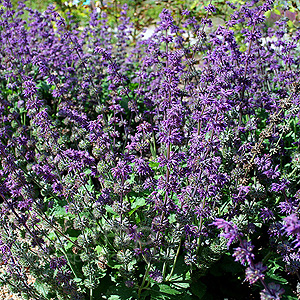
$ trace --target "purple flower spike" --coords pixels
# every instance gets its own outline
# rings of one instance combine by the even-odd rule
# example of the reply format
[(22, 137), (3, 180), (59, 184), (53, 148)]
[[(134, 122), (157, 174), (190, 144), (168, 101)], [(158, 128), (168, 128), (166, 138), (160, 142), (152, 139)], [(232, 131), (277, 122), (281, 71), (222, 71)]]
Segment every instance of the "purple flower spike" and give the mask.
[(218, 229), (222, 229), (225, 231), (219, 235), (222, 236), (228, 239), (227, 245), (228, 249), (232, 243), (240, 236), (243, 235), (237, 231), (239, 230), (235, 224), (234, 225), (230, 222), (226, 221), (223, 219), (218, 218), (210, 225), (214, 225), (217, 226)]
[(261, 296), (261, 300), (280, 300), (281, 296), (285, 291), (284, 289), (279, 286), (281, 285), (276, 284), (272, 282), (273, 283), (268, 284), (268, 289), (264, 289), (260, 294)]
[(255, 283), (257, 280), (264, 279), (265, 275), (262, 273), (265, 272), (267, 269), (267, 267), (265, 266), (260, 262), (251, 267), (248, 267), (246, 270), (246, 276), (245, 280), (249, 281), (249, 282), (251, 285)]
[(150, 277), (155, 281), (159, 283), (162, 283), (163, 279), (163, 277), (161, 271), (157, 269), (153, 270), (155, 271), (150, 271), (149, 274)]
[(214, 5), (210, 4), (207, 6), (203, 8), (208, 12), (215, 13), (216, 11), (216, 9)]
[(36, 84), (32, 81), (34, 80), (28, 80), (23, 82), (23, 94), (26, 98), (30, 98), (32, 96), (36, 94), (37, 90)]

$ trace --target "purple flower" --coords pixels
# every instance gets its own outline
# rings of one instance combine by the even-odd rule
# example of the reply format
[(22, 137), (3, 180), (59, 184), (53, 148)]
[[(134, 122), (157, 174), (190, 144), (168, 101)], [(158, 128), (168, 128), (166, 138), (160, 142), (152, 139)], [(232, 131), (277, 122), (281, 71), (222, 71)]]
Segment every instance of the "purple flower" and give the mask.
[(203, 8), (208, 12), (215, 13), (216, 11), (216, 9), (214, 5), (210, 4), (207, 6)]
[(32, 79), (30, 80), (24, 81), (23, 84), (23, 94), (26, 98), (30, 98), (32, 96), (36, 94), (37, 90), (36, 84), (34, 83)]
[(54, 269), (59, 269), (66, 265), (67, 263), (66, 259), (62, 256), (60, 257), (55, 257), (52, 259), (51, 260), (49, 266), (51, 269), (56, 270)]
[(300, 222), (297, 215), (295, 213), (283, 219), (284, 223), (284, 228), (288, 235), (300, 235)]
[(274, 167), (276, 168), (271, 168), (266, 171), (263, 172), (263, 174), (264, 174), (269, 178), (274, 179), (279, 177), (281, 173), (280, 172), (279, 170), (278, 172), (279, 166), (278, 164), (277, 166)]
[(173, 22), (173, 18), (170, 11), (164, 8), (160, 14), (159, 16), (161, 20), (159, 29), (162, 30), (166, 30), (171, 27), (174, 27)]
[(107, 50), (101, 47), (96, 47), (94, 51), (94, 52), (102, 55), (103, 57), (103, 59), (108, 60), (112, 59), (111, 58), (111, 56)]
[(279, 286), (281, 285), (276, 284), (272, 282), (273, 283), (268, 284), (268, 289), (266, 289), (262, 290), (260, 294), (261, 296), (261, 300), (280, 300), (281, 296), (285, 291), (284, 289)]
[(280, 203), (279, 203), (278, 207), (280, 208), (280, 212), (285, 214), (288, 215), (292, 214), (295, 209), (295, 205), (294, 207), (293, 202), (289, 201), (284, 201)]
[(137, 174), (141, 176), (145, 176), (151, 174), (151, 169), (148, 165), (143, 159), (139, 157), (140, 158), (136, 158), (133, 160), (134, 166), (135, 171), (136, 169)]
[(252, 265), (252, 260), (254, 259), (254, 255), (252, 252), (254, 248), (254, 247), (251, 243), (244, 240), (240, 245), (240, 246), (234, 249), (234, 253), (233, 256), (235, 257), (235, 261), (240, 261), (242, 265), (245, 265), (247, 261), (249, 265)]
[(182, 11), (182, 15), (184, 16), (188, 16), (190, 13), (190, 11), (186, 9)]
[(162, 283), (163, 281), (163, 277), (161, 271), (157, 269), (153, 270), (155, 271), (150, 271), (149, 274), (150, 278), (151, 278), (155, 281), (159, 283)]
[(272, 211), (266, 207), (264, 208), (262, 208), (260, 214), (260, 215), (264, 222), (274, 218), (274, 215)]
[(255, 283), (257, 280), (264, 279), (265, 275), (262, 273), (265, 272), (267, 269), (267, 267), (265, 266), (260, 262), (252, 266), (248, 267), (246, 270), (246, 276), (245, 280), (249, 281), (249, 282), (251, 285)]
[(125, 161), (119, 160), (116, 167), (112, 168), (111, 171), (113, 176), (117, 178), (122, 180), (126, 180), (129, 176), (132, 170), (131, 166), (128, 165)]
[(226, 221), (223, 219), (218, 218), (210, 225), (214, 225), (217, 226), (218, 229), (222, 229), (225, 231), (219, 235), (222, 236), (228, 239), (227, 246), (228, 249), (232, 243), (240, 236), (242, 235), (242, 234), (238, 232), (238, 229), (236, 225), (231, 222)]
[(273, 183), (271, 184), (271, 188), (270, 190), (274, 192), (279, 192), (277, 193), (284, 191), (287, 187), (289, 185), (290, 181), (286, 179), (282, 179), (281, 181), (280, 179), (280, 183)]

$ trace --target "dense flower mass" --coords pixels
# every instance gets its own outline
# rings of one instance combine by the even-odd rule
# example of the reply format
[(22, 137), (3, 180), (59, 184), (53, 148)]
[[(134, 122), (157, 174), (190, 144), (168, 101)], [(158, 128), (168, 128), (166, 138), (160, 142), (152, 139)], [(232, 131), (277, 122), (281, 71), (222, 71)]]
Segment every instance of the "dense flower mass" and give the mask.
[[(205, 17), (199, 20), (185, 7), (178, 21), (166, 7), (162, 11), (156, 29), (149, 38), (134, 39), (136, 29), (128, 17), (128, 5), (120, 7), (113, 27), (104, 9), (92, 11), (88, 25), (80, 27), (70, 14), (64, 19), (52, 4), (43, 14), (21, 3), (15, 10), (9, 0), (0, 1), (0, 256), (8, 271), (0, 280), (34, 299), (170, 299), (174, 299), (203, 299), (236, 298), (216, 285), (210, 287), (211, 277), (225, 272), (227, 265), (233, 266), (228, 274), (243, 278), (253, 287), (254, 296), (264, 299), (280, 299), (285, 292), (290, 298), (296, 293), (300, 264), (300, 158), (299, 25), (284, 16), (271, 25), (265, 20), (275, 6), (274, 1), (247, 1), (242, 5), (235, 2), (225, 4), (232, 17), (215, 27), (211, 18), (219, 10), (208, 1), (203, 9)], [(35, 277), (36, 284), (28, 283), (28, 271)]]

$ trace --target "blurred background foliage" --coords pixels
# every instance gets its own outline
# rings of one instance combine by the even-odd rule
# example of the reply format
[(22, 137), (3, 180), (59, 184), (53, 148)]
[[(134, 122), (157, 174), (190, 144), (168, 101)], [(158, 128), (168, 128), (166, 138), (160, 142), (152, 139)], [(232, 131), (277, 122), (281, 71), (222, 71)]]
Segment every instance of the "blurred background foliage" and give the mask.
[[(181, 12), (186, 9), (191, 10), (191, 15), (198, 19), (202, 18), (206, 13), (204, 9), (210, 2), (217, 8), (214, 17), (226, 21), (233, 10), (227, 4), (228, 0), (161, 0), (157, 1), (153, 0), (85, 0), (81, 1), (77, 0), (70, 1), (56, 0), (27, 0), (27, 6), (42, 11), (46, 9), (49, 4), (54, 4), (65, 19), (68, 14), (72, 15), (73, 20), (83, 25), (87, 22), (91, 10), (96, 9), (100, 13), (105, 12), (111, 25), (117, 25), (116, 21), (120, 14), (123, 5), (127, 4), (129, 8), (129, 16), (135, 25), (135, 29), (139, 31), (156, 23), (163, 8), (170, 9), (179, 23), (182, 17)], [(276, 0), (274, 8), (272, 12), (268, 12), (266, 16), (269, 20), (269, 26), (282, 16), (289, 17), (291, 30), (295, 27), (299, 26), (300, 14), (300, 0), (291, 1), (281, 0)], [(231, 0), (230, 2), (234, 4), (242, 4), (246, 2), (245, 0)], [(16, 7), (19, 0), (12, 0), (13, 5)]]
[[(217, 11), (212, 16), (213, 29), (220, 25), (224, 25), (229, 18), (233, 10), (228, 4), (228, 0), (131, 0), (71, 0), (67, 1), (59, 0), (26, 0), (26, 5), (31, 8), (43, 11), (51, 4), (56, 6), (58, 13), (65, 19), (67, 24), (71, 21), (77, 24), (79, 28), (84, 28), (88, 23), (91, 12), (95, 10), (104, 18), (108, 21), (108, 25), (113, 28), (118, 26), (118, 20), (121, 14), (123, 5), (128, 5), (127, 15), (130, 19), (133, 25), (131, 36), (131, 42), (133, 46), (145, 28), (152, 30), (159, 20), (159, 15), (164, 7), (171, 11), (175, 22), (179, 25), (182, 24), (184, 17), (182, 13), (185, 9), (190, 11), (189, 17), (194, 17), (198, 22), (207, 15), (204, 7), (210, 3), (214, 5)], [(266, 25), (266, 29), (273, 26), (276, 21), (283, 17), (288, 17), (289, 34), (291, 34), (300, 26), (300, 0), (291, 1), (283, 0), (275, 0), (275, 4), (273, 10), (264, 14), (267, 18)], [(240, 43), (240, 50), (245, 51), (247, 47), (242, 41), (243, 37), (237, 24), (235, 29), (237, 42)], [(248, 0), (230, 0), (231, 3), (237, 6), (244, 4)], [(13, 6), (17, 7), (19, 0), (12, 0)], [(26, 12), (23, 17), (26, 19), (28, 15)], [(196, 31), (192, 34), (196, 37)]]

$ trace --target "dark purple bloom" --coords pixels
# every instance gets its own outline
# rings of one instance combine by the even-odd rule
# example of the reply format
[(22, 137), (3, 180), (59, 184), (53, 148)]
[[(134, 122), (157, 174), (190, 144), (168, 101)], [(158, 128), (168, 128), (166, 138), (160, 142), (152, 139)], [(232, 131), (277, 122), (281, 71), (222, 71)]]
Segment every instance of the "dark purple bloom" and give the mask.
[(281, 296), (285, 291), (284, 289), (279, 286), (281, 285), (276, 284), (272, 282), (273, 283), (268, 284), (268, 289), (266, 289), (262, 290), (260, 294), (261, 296), (261, 300), (280, 300)]
[(62, 256), (60, 257), (56, 257), (52, 259), (51, 258), (50, 264), (50, 268), (56, 270), (54, 269), (59, 269), (66, 265), (67, 263), (66, 259)]
[(240, 236), (243, 234), (239, 233), (237, 226), (231, 222), (225, 221), (224, 219), (220, 219), (218, 218), (211, 224), (217, 226), (218, 229), (222, 229), (225, 231), (219, 235), (222, 236), (228, 239), (227, 245), (228, 249), (232, 243)]
[(216, 11), (216, 9), (214, 5), (210, 4), (207, 6), (203, 8), (208, 12), (215, 13)]
[(261, 208), (261, 212), (260, 215), (264, 221), (269, 221), (269, 220), (274, 218), (274, 214), (271, 210), (266, 207), (262, 209)]
[(157, 269), (153, 270), (155, 271), (150, 271), (149, 274), (150, 277), (155, 281), (159, 283), (162, 283), (163, 279), (163, 277), (161, 271)]
[(240, 245), (240, 246), (234, 249), (234, 252), (233, 256), (235, 257), (235, 261), (240, 261), (242, 265), (246, 265), (246, 263), (247, 261), (249, 265), (252, 265), (252, 260), (254, 259), (254, 255), (252, 252), (254, 248), (254, 246), (250, 243), (252, 242), (242, 241)]
[(26, 98), (30, 98), (36, 94), (37, 90), (36, 84), (35, 84), (33, 80), (32, 79), (30, 80), (24, 81), (23, 84), (23, 94)]
[(257, 280), (264, 279), (265, 275), (262, 273), (265, 272), (267, 269), (267, 267), (265, 266), (260, 262), (252, 266), (248, 267), (246, 270), (246, 276), (245, 280), (247, 280), (251, 285), (255, 283)]
[(300, 222), (297, 215), (295, 213), (285, 218), (284, 219), (284, 228), (288, 235), (300, 235)]
[(119, 160), (116, 167), (112, 168), (111, 171), (113, 176), (117, 178), (122, 180), (126, 180), (128, 177), (132, 169), (125, 161)]

